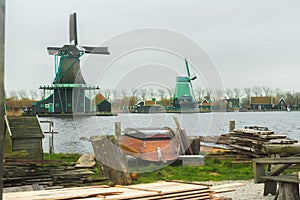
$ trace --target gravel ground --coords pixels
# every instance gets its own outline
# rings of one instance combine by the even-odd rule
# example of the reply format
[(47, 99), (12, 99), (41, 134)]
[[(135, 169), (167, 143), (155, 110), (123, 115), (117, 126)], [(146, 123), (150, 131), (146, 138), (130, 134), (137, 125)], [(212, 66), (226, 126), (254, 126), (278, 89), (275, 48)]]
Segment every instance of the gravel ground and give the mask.
[(245, 180), (231, 181), (226, 181), (212, 182), (210, 181), (206, 182), (202, 182), (200, 183), (210, 184), (214, 186), (217, 185), (222, 185), (227, 184), (238, 183), (245, 184), (245, 186), (237, 187), (236, 187), (234, 192), (230, 192), (224, 193), (219, 194), (218, 196), (229, 197), (227, 198), (232, 198), (232, 200), (273, 200), (274, 198), (275, 197), (269, 194), (268, 196), (263, 196), (264, 186), (264, 184), (254, 184), (253, 178), (252, 180), (248, 180), (244, 181)]

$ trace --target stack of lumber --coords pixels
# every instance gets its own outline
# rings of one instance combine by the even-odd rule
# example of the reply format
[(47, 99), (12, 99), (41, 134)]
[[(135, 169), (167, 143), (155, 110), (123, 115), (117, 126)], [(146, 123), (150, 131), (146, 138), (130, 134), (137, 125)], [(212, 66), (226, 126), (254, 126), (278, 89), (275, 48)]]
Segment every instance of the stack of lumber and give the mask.
[(282, 145), (293, 144), (299, 142), (296, 140), (290, 139), (285, 135), (280, 134), (276, 134), (272, 131), (265, 127), (252, 126), (250, 127), (246, 127), (243, 129), (234, 129), (231, 133), (221, 135), (218, 140), (217, 144), (223, 144), (227, 145), (235, 152), (246, 155), (252, 158), (264, 157), (267, 155), (263, 151), (263, 146), (266, 145), (275, 144)]
[[(84, 187), (70, 188), (50, 190), (46, 190), (26, 192), (10, 193), (4, 193), (3, 197), (6, 200), (13, 200), (24, 199), (28, 200), (35, 199), (33, 200), (71, 199), (101, 200), (105, 199), (106, 200), (127, 200), (136, 199), (140, 200), (159, 199), (168, 199), (172, 200), (179, 199), (215, 199), (224, 200), (229, 198), (221, 197), (214, 197), (215, 194), (233, 191), (232, 186), (227, 187), (225, 186), (210, 187), (206, 185), (193, 183), (173, 182), (156, 182), (158, 183), (141, 184), (137, 185), (108, 187), (103, 185), (97, 186)], [(233, 187), (237, 187), (236, 185)]]
[(90, 179), (91, 174), (94, 174), (92, 168), (77, 168), (73, 165), (59, 161), (39, 160), (41, 161), (33, 160), (26, 160), (6, 159), (4, 163), (4, 170), (3, 183), (4, 187), (11, 187), (27, 185), (37, 184), (45, 188), (55, 186), (61, 186), (68, 187), (88, 185), (98, 184), (107, 179)]

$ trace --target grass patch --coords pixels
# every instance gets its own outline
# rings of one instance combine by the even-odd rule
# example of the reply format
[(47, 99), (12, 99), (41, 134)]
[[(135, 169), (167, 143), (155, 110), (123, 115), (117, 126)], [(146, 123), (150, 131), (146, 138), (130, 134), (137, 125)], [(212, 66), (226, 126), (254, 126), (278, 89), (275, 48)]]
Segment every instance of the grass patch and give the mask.
[[(134, 184), (143, 183), (149, 183), (159, 181), (173, 180), (190, 181), (211, 181), (234, 180), (248, 180), (253, 178), (253, 174), (252, 163), (232, 164), (230, 160), (221, 160), (213, 158), (205, 158), (205, 166), (183, 166), (179, 165), (173, 166), (167, 166), (155, 171), (151, 171), (151, 169), (155, 169), (155, 165), (154, 167), (150, 165), (145, 167), (142, 171), (150, 171), (145, 173), (139, 173), (137, 181), (133, 181)], [(67, 162), (76, 162), (80, 156), (80, 154), (56, 154), (50, 155), (46, 153), (44, 155), (45, 160), (61, 160)], [(90, 177), (92, 178), (102, 178), (98, 166), (95, 166), (93, 170), (96, 173)]]
[(194, 181), (211, 181), (234, 180), (247, 180), (253, 178), (253, 171), (251, 163), (239, 164), (232, 164), (230, 160), (220, 160), (209, 158), (205, 159), (205, 166), (168, 166), (156, 171), (139, 174), (139, 179), (134, 183), (146, 183), (158, 181), (169, 180)]
[(81, 154), (68, 153), (64, 153), (54, 154), (50, 155), (49, 153), (44, 153), (44, 160), (58, 160), (66, 162), (77, 162), (77, 161), (81, 155)]

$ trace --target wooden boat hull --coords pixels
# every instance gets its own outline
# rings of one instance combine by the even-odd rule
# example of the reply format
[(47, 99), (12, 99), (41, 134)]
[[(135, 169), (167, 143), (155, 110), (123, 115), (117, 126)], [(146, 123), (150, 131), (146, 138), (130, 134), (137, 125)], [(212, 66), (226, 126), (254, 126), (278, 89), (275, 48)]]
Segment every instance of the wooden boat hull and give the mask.
[(126, 135), (122, 135), (121, 137), (120, 135), (119, 142), (120, 146), (125, 153), (132, 156), (143, 160), (155, 162), (167, 162), (172, 161), (177, 159), (179, 155), (179, 149), (180, 145), (176, 138), (160, 138), (158, 134), (157, 136), (153, 138), (147, 138), (146, 140), (140, 139)]

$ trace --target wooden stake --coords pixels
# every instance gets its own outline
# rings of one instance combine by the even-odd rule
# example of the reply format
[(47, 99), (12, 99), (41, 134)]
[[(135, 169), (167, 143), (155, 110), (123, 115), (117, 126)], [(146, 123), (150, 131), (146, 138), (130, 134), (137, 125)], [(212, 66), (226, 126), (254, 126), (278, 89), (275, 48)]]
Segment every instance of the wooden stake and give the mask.
[(0, 25), (1, 29), (0, 34), (0, 200), (2, 200), (3, 192), (3, 161), (4, 149), (5, 129), (5, 117), (4, 119), (5, 111), (5, 102), (4, 81), (4, 54), (5, 48), (4, 50), (5, 32), (5, 0), (0, 0)]
[(121, 122), (115, 122), (115, 135), (118, 139), (121, 135)]
[(229, 132), (233, 132), (233, 131), (235, 128), (235, 122), (236, 121), (233, 120), (229, 121)]

